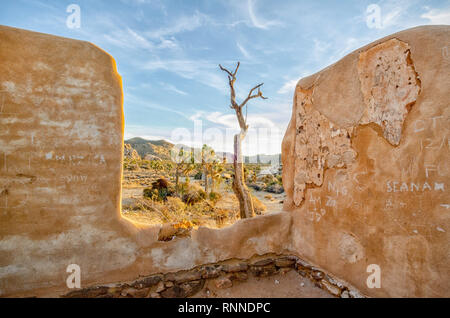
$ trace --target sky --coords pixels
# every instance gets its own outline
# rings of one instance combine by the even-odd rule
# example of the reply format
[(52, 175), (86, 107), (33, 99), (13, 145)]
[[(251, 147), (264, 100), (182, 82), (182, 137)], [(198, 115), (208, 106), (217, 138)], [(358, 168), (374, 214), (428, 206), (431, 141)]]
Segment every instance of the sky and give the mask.
[[(262, 91), (268, 100), (256, 99), (249, 101), (247, 115), (250, 130), (243, 148), (244, 155), (281, 153), (281, 142), (291, 116), (294, 88), (300, 78), (316, 73), (356, 49), (382, 37), (414, 26), (436, 24), (450, 24), (450, 0), (394, 0), (390, 1), (338, 0), (172, 0), (0, 0), (0, 24), (92, 42), (113, 56), (123, 81), (125, 124), (125, 139), (139, 136), (148, 139), (163, 139), (196, 147), (206, 143), (219, 151), (233, 151), (233, 136), (239, 129), (234, 111), (230, 107), (227, 75), (219, 70), (218, 63), (232, 70), (237, 61), (241, 62), (236, 84), (238, 102), (245, 98), (252, 87), (263, 82)], [(79, 12), (72, 5), (79, 7)]]

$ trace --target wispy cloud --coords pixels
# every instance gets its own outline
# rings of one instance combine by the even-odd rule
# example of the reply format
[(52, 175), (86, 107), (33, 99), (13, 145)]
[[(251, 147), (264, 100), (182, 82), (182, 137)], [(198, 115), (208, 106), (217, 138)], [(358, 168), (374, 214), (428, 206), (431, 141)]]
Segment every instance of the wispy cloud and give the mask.
[(273, 26), (281, 25), (282, 24), (278, 21), (274, 20), (270, 21), (264, 21), (263, 19), (256, 16), (255, 7), (255, 0), (248, 0), (247, 4), (249, 17), (254, 27), (262, 29), (268, 29)]
[(144, 100), (141, 98), (137, 96), (127, 93), (126, 93), (124, 98), (126, 103), (129, 103), (135, 106), (145, 109), (158, 110), (156, 111), (169, 112), (178, 115), (184, 119), (188, 119), (184, 112), (178, 111), (177, 109), (170, 107), (165, 106)]
[(250, 57), (251, 59), (251, 56), (245, 47), (243, 46), (238, 42), (237, 44), (236, 44), (238, 48), (245, 58), (249, 59)]
[(188, 93), (177, 88), (174, 85), (166, 83), (160, 83), (163, 88), (169, 91), (171, 91), (181, 95), (188, 95)]
[[(233, 135), (239, 132), (239, 125), (234, 113), (227, 114), (220, 112), (206, 113), (208, 112), (199, 111), (190, 117), (191, 120), (200, 120), (204, 121), (203, 128), (208, 121), (213, 126), (203, 131), (203, 137), (202, 141), (189, 139), (183, 141), (184, 144), (196, 146), (206, 143), (219, 151), (224, 151), (233, 152)], [(280, 149), (281, 141), (284, 135), (284, 127), (281, 127), (268, 118), (267, 114), (249, 114), (247, 120), (250, 127), (246, 138), (243, 143), (243, 151), (245, 155), (268, 154), (273, 154), (280, 153)]]
[(433, 9), (427, 8), (428, 10), (427, 12), (421, 15), (421, 18), (429, 20), (430, 24), (434, 24), (441, 25), (441, 24), (448, 25), (450, 24), (450, 8), (442, 9)]
[(197, 60), (177, 60), (179, 59), (165, 60), (160, 59), (151, 61), (144, 64), (144, 69), (151, 71), (162, 70), (174, 73), (183, 78), (199, 82), (207, 86), (215, 88), (223, 92), (226, 92), (226, 82), (223, 77), (219, 76), (218, 71), (218, 66), (215, 64), (207, 61)]
[(196, 29), (206, 24), (210, 20), (208, 16), (198, 11), (193, 14), (194, 15), (177, 17), (174, 23), (171, 25), (157, 29), (144, 32), (150, 38), (158, 39), (177, 34), (184, 32), (194, 31)]
[(158, 40), (153, 41), (148, 39), (143, 35), (132, 29), (128, 27), (124, 29), (116, 29), (109, 34), (104, 34), (104, 39), (108, 42), (123, 49), (142, 50), (142, 49), (150, 51), (166, 49), (177, 49), (178, 45), (175, 38), (171, 38), (167, 39), (165, 38), (161, 38)]
[(291, 79), (293, 80), (289, 80), (286, 82), (284, 84), (277, 92), (277, 93), (282, 94), (293, 93), (297, 84), (297, 83), (299, 79)]
[[(199, 111), (190, 117), (191, 120), (206, 120), (210, 122), (221, 126), (225, 128), (233, 129), (237, 131), (239, 130), (239, 126), (235, 113), (230, 113), (228, 114), (220, 112), (207, 112)], [(275, 123), (266, 117), (256, 114), (248, 114), (247, 121), (248, 125), (254, 128), (272, 128), (276, 127)]]

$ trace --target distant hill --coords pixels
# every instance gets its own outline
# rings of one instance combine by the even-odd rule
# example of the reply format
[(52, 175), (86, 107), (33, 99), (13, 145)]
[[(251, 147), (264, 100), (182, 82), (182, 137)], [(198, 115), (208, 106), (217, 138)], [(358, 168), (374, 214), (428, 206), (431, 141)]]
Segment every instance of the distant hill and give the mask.
[[(125, 144), (129, 144), (139, 155), (142, 159), (146, 158), (150, 160), (158, 159), (163, 160), (170, 160), (170, 151), (176, 146), (171, 143), (164, 140), (148, 140), (138, 137), (136, 137), (128, 140), (125, 140)], [(244, 156), (244, 163), (256, 163), (278, 165), (281, 161), (281, 154), (271, 155), (265, 155), (261, 155), (251, 156)], [(228, 152), (216, 152), (216, 156), (221, 159), (226, 157), (228, 163), (231, 163), (233, 160), (233, 154)], [(187, 150), (192, 148), (184, 145), (177, 145), (177, 147), (182, 147)], [(201, 150), (193, 148), (199, 151)]]
[(141, 158), (144, 159), (147, 157), (156, 157), (162, 160), (170, 160), (170, 151), (175, 145), (171, 143), (164, 140), (148, 140), (138, 137), (127, 140), (125, 140), (125, 144), (129, 144), (133, 149), (135, 149)]

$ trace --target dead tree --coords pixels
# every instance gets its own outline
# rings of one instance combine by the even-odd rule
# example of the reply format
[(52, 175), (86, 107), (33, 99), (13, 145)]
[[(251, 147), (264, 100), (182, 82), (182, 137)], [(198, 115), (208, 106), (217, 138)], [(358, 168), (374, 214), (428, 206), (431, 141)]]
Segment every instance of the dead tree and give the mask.
[(248, 218), (253, 217), (254, 213), (253, 203), (248, 189), (245, 184), (244, 175), (244, 168), (242, 154), (242, 143), (248, 131), (247, 118), (243, 114), (243, 109), (251, 99), (258, 98), (267, 99), (261, 92), (262, 83), (252, 88), (244, 101), (240, 105), (236, 101), (236, 95), (234, 85), (236, 81), (236, 75), (240, 65), (239, 61), (233, 73), (220, 65), (219, 64), (220, 69), (228, 74), (228, 77), (231, 94), (230, 93), (231, 108), (234, 109), (240, 126), (240, 133), (234, 136), (234, 156), (233, 161), (234, 169), (233, 190), (237, 197), (240, 207), (240, 218)]

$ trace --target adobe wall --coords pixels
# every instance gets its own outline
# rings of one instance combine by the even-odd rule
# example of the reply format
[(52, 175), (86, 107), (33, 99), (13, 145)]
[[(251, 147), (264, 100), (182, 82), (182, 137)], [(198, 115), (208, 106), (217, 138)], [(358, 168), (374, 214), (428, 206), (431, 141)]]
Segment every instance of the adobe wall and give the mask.
[[(178, 238), (168, 242), (157, 241), (161, 228), (132, 223), (120, 216), (123, 139), (123, 106), (121, 80), (112, 57), (92, 44), (6, 27), (0, 29), (0, 296), (63, 296), (72, 291), (66, 287), (67, 265), (78, 264), (81, 268), (82, 288), (132, 281), (155, 274), (191, 270), (205, 264), (214, 264), (233, 259), (248, 260), (260, 255), (295, 255), (356, 287), (364, 294), (371, 296), (450, 296), (448, 230), (448, 94), (449, 90), (448, 61), (449, 26), (416, 28), (399, 33), (358, 50), (321, 72), (300, 81), (296, 89), (292, 119), (283, 143), (284, 186), (287, 192), (285, 211), (241, 221), (221, 230), (202, 228), (193, 230), (188, 238)], [(368, 264), (378, 264), (381, 269), (382, 285), (380, 289), (368, 289), (366, 284)]]
[[(293, 214), (292, 238), (295, 250), (300, 256), (313, 262), (352, 284), (361, 291), (371, 296), (388, 297), (450, 297), (450, 291), (449, 202), (450, 173), (449, 158), (450, 110), (449, 106), (450, 84), (450, 57), (448, 51), (450, 40), (450, 26), (430, 26), (411, 29), (384, 38), (354, 52), (318, 73), (298, 81), (294, 97), (292, 117), (283, 142), (283, 180), (287, 195), (284, 208)], [(369, 275), (366, 268), (371, 264), (379, 265), (381, 272), (381, 288), (368, 288), (366, 281)]]
[(123, 143), (123, 102), (121, 80), (112, 57), (93, 44), (1, 26), (0, 31), (0, 255), (0, 296), (60, 296), (70, 292), (66, 285), (68, 264), (80, 265), (82, 287), (131, 280), (150, 274), (190, 269), (201, 264), (213, 263), (233, 258), (248, 259), (257, 254), (280, 253), (286, 249), (291, 219), (289, 213), (277, 213), (253, 220), (243, 220), (221, 231), (202, 228), (192, 232), (190, 238), (161, 242), (157, 240), (160, 228), (131, 223), (120, 216)]

